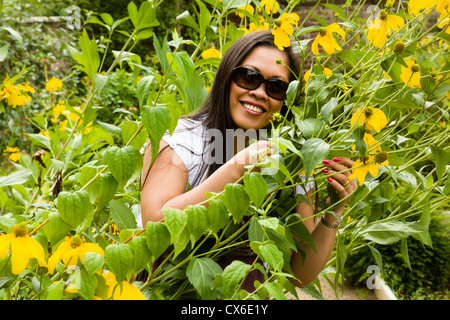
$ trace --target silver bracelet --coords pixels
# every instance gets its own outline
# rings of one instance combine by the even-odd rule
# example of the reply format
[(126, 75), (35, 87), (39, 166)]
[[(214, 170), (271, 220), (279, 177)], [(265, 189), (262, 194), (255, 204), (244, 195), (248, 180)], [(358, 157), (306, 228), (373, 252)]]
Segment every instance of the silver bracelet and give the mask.
[(323, 216), (322, 214), (321, 221), (326, 227), (331, 228), (338, 228), (340, 224), (340, 221), (336, 223), (332, 223), (328, 222), (325, 218), (325, 213)]

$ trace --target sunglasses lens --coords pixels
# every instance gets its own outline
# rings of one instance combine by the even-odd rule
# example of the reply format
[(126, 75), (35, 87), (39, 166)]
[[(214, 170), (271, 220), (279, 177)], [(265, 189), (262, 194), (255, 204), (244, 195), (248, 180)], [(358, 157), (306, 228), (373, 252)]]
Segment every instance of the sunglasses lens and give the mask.
[(244, 68), (237, 68), (235, 71), (235, 82), (240, 86), (246, 89), (253, 90), (257, 88), (264, 80), (264, 77), (260, 74), (252, 70)]
[(286, 94), (289, 84), (281, 80), (273, 79), (269, 79), (267, 82), (267, 91), (268, 95), (275, 99), (279, 100), (283, 100), (286, 98)]

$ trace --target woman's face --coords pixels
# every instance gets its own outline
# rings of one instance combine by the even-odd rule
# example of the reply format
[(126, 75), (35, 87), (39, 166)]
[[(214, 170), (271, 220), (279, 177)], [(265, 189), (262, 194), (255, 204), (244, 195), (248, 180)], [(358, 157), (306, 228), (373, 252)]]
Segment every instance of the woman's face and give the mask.
[[(232, 119), (237, 126), (245, 130), (252, 129), (258, 130), (269, 124), (273, 114), (280, 111), (283, 105), (284, 101), (274, 99), (268, 96), (266, 92), (266, 84), (262, 83), (259, 87), (253, 90), (245, 89), (239, 86), (232, 80), (230, 90), (230, 111)], [(278, 49), (271, 47), (259, 46), (252, 51), (241, 64), (240, 67), (244, 67), (261, 73), (266, 79), (271, 78), (276, 78), (289, 83), (289, 71), (287, 67), (283, 65), (276, 64), (276, 59), (281, 58), (284, 64), (288, 65), (288, 58), (286, 54)]]

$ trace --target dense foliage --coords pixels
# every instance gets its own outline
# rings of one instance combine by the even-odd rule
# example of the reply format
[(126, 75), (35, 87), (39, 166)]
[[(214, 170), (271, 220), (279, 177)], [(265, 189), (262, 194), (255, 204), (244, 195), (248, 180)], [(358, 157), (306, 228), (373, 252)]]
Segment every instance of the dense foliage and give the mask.
[[(1, 145), (0, 212), (0, 299), (264, 299), (286, 299), (287, 292), (296, 295), (289, 263), (292, 251), (302, 250), (294, 240), (295, 235), (311, 247), (316, 247), (300, 216), (291, 212), (299, 201), (308, 201), (303, 195), (293, 196), (292, 187), (305, 185), (298, 175), (312, 176), (316, 186), (315, 218), (322, 216), (327, 185), (322, 160), (345, 156), (356, 160), (352, 176), (360, 185), (345, 210), (332, 258), (324, 271), (337, 283), (346, 276), (347, 256), (364, 248), (369, 250), (376, 265), (383, 266), (386, 252), (400, 245), (399, 254), (411, 269), (420, 269), (412, 263), (409, 247), (433, 246), (429, 228), (433, 217), (446, 215), (450, 188), (449, 161), (449, 6), (448, 1), (381, 1), (368, 19), (359, 17), (365, 1), (348, 1), (340, 6), (318, 2), (301, 20), (298, 14), (300, 0), (287, 1), (286, 7), (270, 0), (199, 0), (175, 18), (184, 31), (157, 32), (160, 21), (157, 11), (164, 4), (158, 0), (128, 4), (120, 17), (104, 12), (88, 15), (83, 29), (59, 28), (54, 33), (26, 32), (12, 25), (12, 10), (1, 7), (0, 48), (0, 115)], [(200, 204), (182, 210), (165, 209), (163, 222), (150, 222), (141, 229), (136, 222), (140, 209), (141, 148), (147, 139), (156, 147), (165, 131), (173, 132), (179, 117), (198, 108), (208, 93), (221, 57), (235, 40), (247, 32), (261, 29), (272, 29), (279, 48), (292, 44), (303, 59), (302, 71), (290, 85), (286, 102), (290, 117), (275, 115), (269, 138), (277, 148), (276, 154), (255, 165), (261, 172), (249, 171), (236, 183), (227, 185), (222, 192), (208, 195), (209, 209)], [(223, 270), (217, 262), (220, 257), (241, 246), (248, 246), (258, 255), (251, 265), (237, 260)], [(263, 270), (262, 261), (269, 267), (264, 283), (256, 283), (254, 293), (241, 290), (242, 279), (252, 270)], [(134, 50), (143, 42), (151, 42), (154, 51), (144, 54)], [(317, 280), (304, 290), (320, 298)], [(36, 41), (32, 35), (52, 40), (49, 46)], [(334, 22), (325, 20), (325, 12), (333, 12)], [(161, 262), (157, 268), (151, 267), (156, 258)], [(149, 276), (136, 278), (144, 269)], [(67, 41), (56, 41), (64, 33)], [(305, 21), (313, 21), (313, 26), (304, 26)]]

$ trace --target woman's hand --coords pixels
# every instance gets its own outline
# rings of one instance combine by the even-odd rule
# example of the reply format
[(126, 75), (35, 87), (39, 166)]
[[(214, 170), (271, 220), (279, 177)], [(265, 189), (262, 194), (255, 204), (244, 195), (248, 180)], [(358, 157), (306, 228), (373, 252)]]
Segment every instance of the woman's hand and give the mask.
[(272, 155), (273, 151), (273, 147), (270, 141), (261, 140), (253, 143), (247, 147), (236, 154), (233, 158), (229, 160), (229, 164), (232, 164), (239, 172), (242, 176), (246, 171), (246, 166), (253, 165), (255, 164), (263, 158)]
[(323, 162), (328, 168), (321, 171), (328, 176), (327, 179), (329, 183), (334, 189), (340, 200), (339, 204), (333, 209), (340, 215), (342, 212), (348, 200), (350, 195), (356, 190), (357, 186), (357, 179), (349, 180), (348, 178), (352, 173), (350, 169), (354, 163), (351, 159), (343, 157), (341, 158), (336, 157), (331, 160), (324, 160)]

